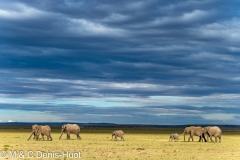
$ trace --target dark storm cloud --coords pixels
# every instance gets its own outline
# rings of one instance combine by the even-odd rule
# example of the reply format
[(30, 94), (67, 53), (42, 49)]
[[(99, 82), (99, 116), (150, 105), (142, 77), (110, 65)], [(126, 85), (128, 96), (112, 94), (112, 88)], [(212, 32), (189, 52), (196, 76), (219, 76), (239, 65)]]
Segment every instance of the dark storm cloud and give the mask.
[[(38, 100), (45, 99), (51, 102), (76, 100), (83, 101), (84, 96), (89, 101), (99, 101), (113, 97), (130, 98), (125, 102), (140, 106), (157, 106), (158, 99), (152, 101), (151, 96), (167, 96), (178, 97), (180, 102), (178, 106), (171, 100), (159, 102), (159, 106), (175, 106), (174, 113), (180, 115), (182, 111), (197, 110), (200, 118), (202, 114), (208, 114), (204, 111), (233, 114), (230, 108), (236, 108), (238, 104), (237, 100), (240, 90), (239, 62), (240, 58), (239, 36), (240, 13), (238, 8), (239, 1), (228, 1), (206, 0), (200, 1), (181, 1), (177, 0), (169, 1), (134, 1), (124, 0), (119, 2), (110, 0), (96, 1), (86, 1), (63, 0), (58, 2), (45, 0), (39, 1), (16, 1), (1, 1), (0, 14), (0, 46), (1, 50), (0, 59), (0, 91), (1, 97), (5, 98), (3, 104), (12, 104), (12, 99), (16, 98), (21, 100), (25, 99)], [(134, 117), (140, 116), (145, 117), (151, 115), (142, 107), (141, 114), (133, 113)], [(11, 106), (20, 110), (24, 110), (29, 107), (20, 104)], [(148, 123), (155, 122), (160, 117), (156, 115), (155, 119), (150, 117)], [(90, 111), (94, 112), (99, 110), (97, 105)], [(189, 101), (184, 97), (198, 97)], [(69, 105), (69, 114), (75, 114)], [(93, 114), (83, 109), (82, 113)], [(137, 108), (131, 108), (134, 112)], [(106, 114), (111, 112), (107, 109)], [(47, 106), (44, 100), (43, 105)], [(119, 102), (114, 99), (115, 103)]]

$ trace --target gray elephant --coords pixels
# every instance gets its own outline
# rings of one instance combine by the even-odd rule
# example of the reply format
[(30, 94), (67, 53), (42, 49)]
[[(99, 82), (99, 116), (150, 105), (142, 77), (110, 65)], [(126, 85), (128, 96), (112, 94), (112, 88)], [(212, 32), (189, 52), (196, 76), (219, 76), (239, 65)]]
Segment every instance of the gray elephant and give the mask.
[(44, 126), (35, 124), (35, 125), (32, 126), (32, 132), (28, 140), (30, 139), (32, 135), (34, 135), (34, 139), (36, 140), (40, 139), (39, 138), (40, 133), (42, 136), (43, 141), (44, 139), (44, 135), (48, 136), (47, 137), (47, 139), (48, 141), (50, 137), (51, 142), (53, 140), (51, 136), (51, 128), (47, 125)]
[(112, 132), (112, 141), (114, 136), (115, 136), (115, 139), (114, 140), (116, 141), (118, 136), (119, 137), (120, 137), (122, 141), (125, 141), (124, 136), (124, 132), (121, 130), (116, 130)]
[(207, 141), (209, 141), (209, 136), (210, 138), (210, 139), (213, 143), (214, 141), (212, 140), (212, 136), (216, 137), (215, 138), (215, 142), (217, 142), (217, 138), (219, 138), (219, 142), (221, 142), (221, 140), (222, 130), (217, 126), (206, 126), (208, 127), (204, 127), (203, 130), (202, 128), (203, 134), (207, 134)]
[(201, 137), (199, 139), (199, 143), (201, 140), (202, 142), (204, 138), (205, 142), (206, 142), (206, 140), (202, 130), (202, 127), (200, 126), (189, 126), (191, 127), (186, 127), (184, 130), (183, 134), (181, 135), (184, 135), (184, 142), (185, 140), (185, 134), (188, 133), (190, 134), (190, 137), (188, 139), (189, 142), (191, 138), (192, 140), (193, 142), (194, 140), (194, 138), (192, 137), (197, 136)]
[(170, 135), (169, 142), (173, 140), (176, 141), (178, 141), (179, 137), (180, 136), (176, 133), (174, 133)]
[(79, 136), (80, 132), (80, 127), (76, 124), (66, 124), (62, 126), (62, 129), (61, 134), (59, 138), (60, 140), (64, 131), (65, 132), (67, 133), (67, 138), (65, 139), (70, 139), (70, 133), (76, 134), (77, 138), (77, 139), (81, 139), (80, 134)]

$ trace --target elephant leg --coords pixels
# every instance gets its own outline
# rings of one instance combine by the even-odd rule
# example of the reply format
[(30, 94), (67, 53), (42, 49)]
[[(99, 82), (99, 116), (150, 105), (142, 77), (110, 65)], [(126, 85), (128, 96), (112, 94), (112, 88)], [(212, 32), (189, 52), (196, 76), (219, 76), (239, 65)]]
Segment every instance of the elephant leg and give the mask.
[(208, 133), (207, 134), (208, 137), (207, 138), (208, 143), (210, 138), (210, 141), (212, 139), (210, 137), (212, 136)]
[(203, 138), (206, 143), (207, 141), (204, 134), (202, 134), (202, 138)]
[(49, 136), (52, 142), (52, 139), (53, 141), (51, 134), (49, 134)]
[(210, 135), (210, 139), (213, 143), (214, 141), (212, 139), (212, 135)]
[(194, 135), (193, 131), (190, 132), (190, 137), (192, 140), (193, 141), (194, 141), (194, 137), (193, 139)]
[(191, 136), (191, 132), (189, 135), (188, 141), (189, 143)]
[(77, 135), (77, 139), (81, 139), (80, 135), (78, 134), (80, 133), (75, 134)]
[(193, 142), (194, 141), (193, 136), (190, 136), (188, 139), (189, 142), (190, 140), (191, 138)]
[(42, 138), (44, 141), (44, 135), (42, 133)]
[(191, 134), (192, 142), (194, 141), (194, 137), (193, 139), (194, 135), (193, 131), (189, 134)]
[(201, 140), (201, 142), (205, 141), (206, 142), (205, 136), (206, 135), (202, 134), (198, 137), (201, 137), (199, 139), (199, 143)]
[(35, 140), (37, 141), (39, 137), (39, 135), (36, 135)]

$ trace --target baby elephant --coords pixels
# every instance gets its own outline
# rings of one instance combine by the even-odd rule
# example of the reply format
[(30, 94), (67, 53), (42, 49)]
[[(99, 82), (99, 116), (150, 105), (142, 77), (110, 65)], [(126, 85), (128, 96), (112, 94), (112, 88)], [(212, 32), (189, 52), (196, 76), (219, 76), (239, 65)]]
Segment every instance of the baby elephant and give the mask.
[(119, 137), (122, 138), (120, 139), (124, 141), (124, 132), (121, 130), (116, 130), (112, 132), (112, 141), (114, 136), (115, 136), (115, 139), (114, 140), (116, 141), (118, 136)]
[(176, 133), (174, 133), (170, 135), (169, 142), (173, 140), (174, 138), (174, 141), (178, 141), (179, 137), (180, 136)]

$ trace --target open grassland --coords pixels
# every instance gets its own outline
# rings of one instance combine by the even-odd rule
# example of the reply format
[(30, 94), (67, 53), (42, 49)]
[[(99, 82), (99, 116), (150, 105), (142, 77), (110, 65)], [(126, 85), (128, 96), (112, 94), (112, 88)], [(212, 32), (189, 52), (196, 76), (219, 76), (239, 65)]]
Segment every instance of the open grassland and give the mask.
[[(31, 129), (24, 128), (20, 129), (12, 128), (6, 128), (0, 127), (0, 151), (6, 151), (8, 159), (36, 159), (36, 155), (37, 151), (41, 151), (41, 153), (57, 153), (68, 152), (70, 153), (81, 152), (81, 159), (95, 159), (102, 160), (106, 159), (140, 160), (153, 159), (162, 160), (206, 160), (204, 159), (213, 160), (240, 160), (240, 131), (223, 131), (222, 139), (222, 143), (201, 142), (197, 142), (199, 138), (198, 137), (194, 137), (195, 142), (184, 142), (182, 134), (183, 130), (169, 129), (158, 129), (136, 128), (121, 128), (125, 133), (125, 141), (111, 141), (111, 132), (117, 128), (85, 128), (81, 129), (81, 134), (82, 140), (76, 140), (76, 135), (71, 135), (71, 140), (66, 140), (66, 134), (63, 135), (61, 140), (57, 139), (59, 138), (61, 129), (53, 129), (52, 133), (53, 141), (36, 141), (32, 139), (27, 141), (30, 135)], [(174, 133), (175, 132), (179, 133), (180, 137), (178, 142), (168, 142), (170, 133)], [(21, 157), (11, 158), (9, 154), (10, 151), (23, 151), (25, 158)], [(64, 159), (72, 159), (70, 158), (64, 157), (45, 158), (43, 157), (38, 159), (53, 159), (57, 160)], [(28, 157), (27, 153), (30, 153), (30, 156), (34, 156), (34, 158)], [(6, 158), (0, 158), (1, 160)]]

